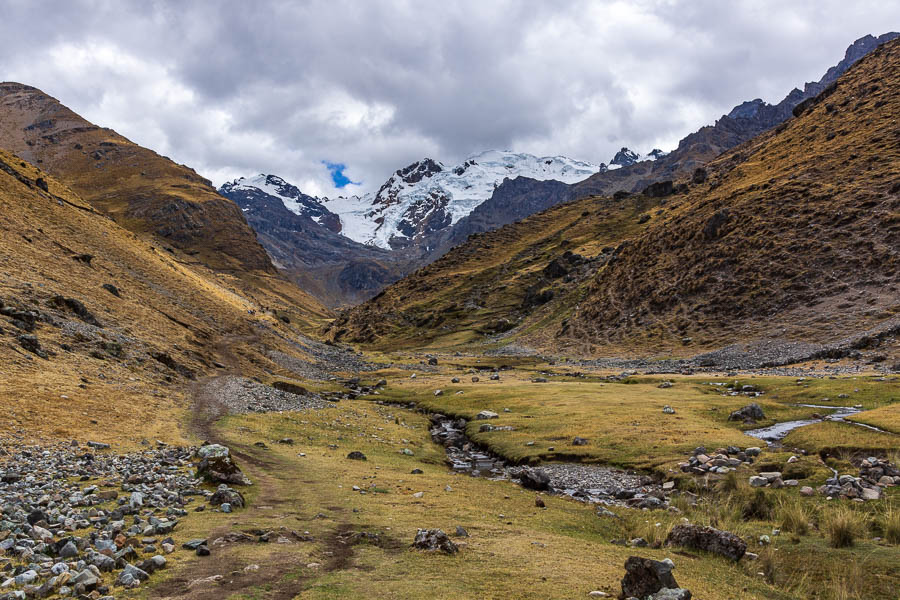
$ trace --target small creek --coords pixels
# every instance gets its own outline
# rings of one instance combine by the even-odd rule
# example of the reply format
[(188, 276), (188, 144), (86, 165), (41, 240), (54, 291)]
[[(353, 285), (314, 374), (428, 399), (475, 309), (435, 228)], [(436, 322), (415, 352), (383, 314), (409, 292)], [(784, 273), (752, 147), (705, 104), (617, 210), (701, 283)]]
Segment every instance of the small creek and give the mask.
[(845, 417), (861, 412), (862, 408), (858, 406), (833, 406), (809, 404), (794, 404), (794, 406), (833, 411), (823, 417), (783, 422), (766, 427), (744, 431), (745, 434), (764, 440), (770, 445), (777, 445), (789, 432), (802, 427), (826, 421), (833, 421), (845, 423), (883, 433), (890, 433), (873, 426), (845, 419)]
[[(598, 504), (612, 504), (656, 508), (665, 507), (666, 497), (660, 484), (654, 481), (651, 477), (606, 466), (577, 463), (547, 463), (535, 468), (548, 475), (550, 489), (555, 493), (586, 502)], [(465, 435), (467, 422), (463, 419), (456, 419), (434, 415), (430, 432), (434, 441), (444, 447), (447, 454), (447, 463), (453, 471), (500, 480), (517, 481), (525, 467), (515, 466), (483, 449)]]

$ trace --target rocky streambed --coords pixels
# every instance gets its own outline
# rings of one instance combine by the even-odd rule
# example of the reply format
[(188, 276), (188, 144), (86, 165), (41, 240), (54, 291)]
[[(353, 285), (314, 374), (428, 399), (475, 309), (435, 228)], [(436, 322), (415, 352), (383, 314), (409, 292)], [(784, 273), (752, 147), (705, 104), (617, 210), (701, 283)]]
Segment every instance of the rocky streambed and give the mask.
[(447, 463), (453, 471), (500, 480), (518, 481), (524, 487), (538, 491), (547, 491), (591, 503), (629, 506), (637, 508), (663, 508), (667, 506), (667, 491), (651, 477), (606, 466), (575, 463), (550, 463), (535, 467), (513, 465), (482, 448), (466, 436), (467, 420), (459, 418), (455, 419), (441, 414), (432, 414), (430, 432), (433, 440), (444, 447), (447, 454)]

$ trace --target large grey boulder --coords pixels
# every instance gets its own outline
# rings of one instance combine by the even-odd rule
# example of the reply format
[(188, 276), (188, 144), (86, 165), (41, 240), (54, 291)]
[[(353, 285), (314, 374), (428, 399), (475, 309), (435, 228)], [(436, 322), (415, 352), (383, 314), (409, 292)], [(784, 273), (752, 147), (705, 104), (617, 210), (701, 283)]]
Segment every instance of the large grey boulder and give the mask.
[(731, 413), (728, 420), (731, 421), (757, 421), (764, 420), (765, 416), (761, 407), (756, 403), (752, 403)]
[(550, 479), (545, 471), (538, 469), (525, 468), (521, 472), (519, 476), (520, 481), (523, 487), (538, 491), (548, 490), (550, 486)]
[(234, 485), (251, 485), (252, 483), (242, 472), (232, 458), (228, 448), (218, 444), (210, 444), (197, 449), (197, 458), (201, 459), (197, 467), (197, 476), (214, 483), (222, 483)]
[(735, 534), (710, 527), (690, 524), (678, 524), (671, 530), (666, 540), (666, 545), (673, 546), (680, 546), (705, 551), (724, 556), (732, 560), (737, 561), (744, 555), (747, 549), (747, 544)]

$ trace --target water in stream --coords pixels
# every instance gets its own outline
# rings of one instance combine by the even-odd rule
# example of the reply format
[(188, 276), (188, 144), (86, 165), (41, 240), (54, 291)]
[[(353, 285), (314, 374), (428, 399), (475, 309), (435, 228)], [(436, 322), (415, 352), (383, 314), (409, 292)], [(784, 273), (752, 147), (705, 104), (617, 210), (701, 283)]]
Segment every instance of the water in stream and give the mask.
[(853, 421), (846, 420), (845, 417), (861, 412), (862, 406), (834, 406), (807, 404), (795, 404), (795, 406), (833, 411), (821, 419), (809, 419), (790, 421), (775, 424), (767, 427), (744, 431), (748, 435), (764, 440), (770, 445), (778, 444), (792, 430), (824, 421), (836, 421), (869, 429), (874, 431), (887, 433), (877, 427)]

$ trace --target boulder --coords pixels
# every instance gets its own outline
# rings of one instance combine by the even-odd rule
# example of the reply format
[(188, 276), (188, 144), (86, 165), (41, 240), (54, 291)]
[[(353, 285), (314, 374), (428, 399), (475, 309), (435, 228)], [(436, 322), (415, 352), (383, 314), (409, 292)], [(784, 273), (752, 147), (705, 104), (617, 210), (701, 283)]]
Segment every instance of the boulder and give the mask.
[(538, 469), (524, 468), (521, 472), (519, 476), (520, 481), (523, 487), (538, 491), (548, 490), (550, 487), (550, 479), (545, 471)]
[(745, 406), (738, 410), (732, 412), (729, 417), (728, 421), (743, 421), (750, 420), (757, 421), (765, 419), (765, 416), (759, 404), (755, 403), (748, 404), (750, 405)]
[(746, 552), (747, 544), (739, 537), (732, 533), (706, 526), (701, 526), (690, 524), (678, 524), (671, 530), (666, 540), (666, 544), (672, 546), (681, 546), (713, 553), (738, 561)]
[(245, 500), (241, 493), (234, 489), (222, 483), (211, 497), (209, 503), (214, 506), (220, 506), (225, 504), (229, 504), (231, 508), (245, 508)]
[(419, 529), (415, 537), (413, 544), (414, 548), (427, 551), (439, 551), (448, 554), (453, 554), (459, 551), (458, 547), (441, 529)]
[(476, 419), (480, 420), (495, 419), (500, 417), (497, 413), (487, 410), (483, 410), (476, 415)]
[(671, 560), (658, 561), (647, 558), (632, 556), (625, 561), (626, 573), (621, 582), (622, 590), (621, 598), (629, 598), (633, 597), (643, 599), (664, 589), (671, 588), (679, 588), (671, 572), (675, 568)]
[(358, 451), (351, 451), (347, 456), (347, 459), (364, 461), (368, 459), (362, 452)]
[(241, 471), (230, 455), (230, 451), (227, 447), (217, 444), (209, 444), (198, 449), (197, 456), (200, 460), (197, 469), (197, 477), (216, 483), (222, 483), (236, 485), (249, 485), (253, 483)]

